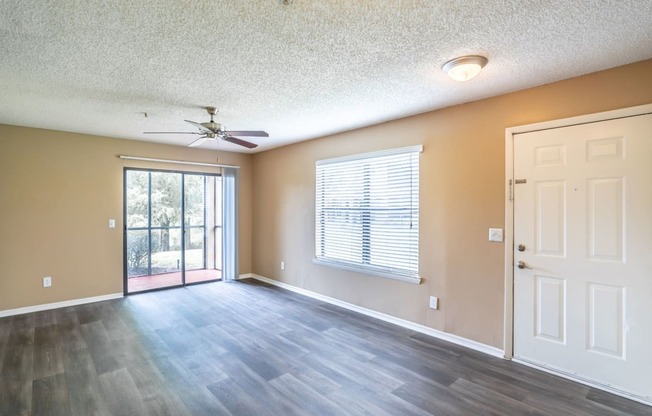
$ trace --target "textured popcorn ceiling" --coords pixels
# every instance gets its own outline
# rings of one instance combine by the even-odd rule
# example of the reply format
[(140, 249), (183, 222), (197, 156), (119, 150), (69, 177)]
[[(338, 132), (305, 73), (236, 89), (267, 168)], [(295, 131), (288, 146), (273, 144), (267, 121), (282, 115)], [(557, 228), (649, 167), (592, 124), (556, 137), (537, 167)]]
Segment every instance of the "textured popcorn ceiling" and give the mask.
[[(564, 79), (641, 60), (652, 58), (652, 0), (444, 0), (291, 0), (287, 6), (280, 0), (165, 0), (136, 2), (123, 0), (0, 0), (0, 123), (184, 145), (194, 140), (195, 136), (171, 135), (142, 135), (143, 130), (194, 131), (183, 119), (207, 122), (208, 116), (202, 107), (212, 105), (221, 109), (216, 120), (233, 129), (265, 129), (271, 138), (254, 140), (261, 150)], [(482, 54), (490, 63), (476, 79), (466, 83), (453, 82), (440, 68), (445, 61), (464, 54)], [(225, 142), (209, 142), (202, 147), (234, 151), (247, 150)]]

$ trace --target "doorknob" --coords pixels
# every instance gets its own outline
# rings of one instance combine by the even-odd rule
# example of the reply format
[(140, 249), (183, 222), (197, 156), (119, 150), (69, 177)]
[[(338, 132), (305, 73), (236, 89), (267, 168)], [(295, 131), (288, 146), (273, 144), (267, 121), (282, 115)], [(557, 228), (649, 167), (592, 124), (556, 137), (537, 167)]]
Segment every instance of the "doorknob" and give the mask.
[(527, 266), (527, 264), (523, 261), (518, 261), (517, 266), (520, 269), (532, 269), (531, 267)]

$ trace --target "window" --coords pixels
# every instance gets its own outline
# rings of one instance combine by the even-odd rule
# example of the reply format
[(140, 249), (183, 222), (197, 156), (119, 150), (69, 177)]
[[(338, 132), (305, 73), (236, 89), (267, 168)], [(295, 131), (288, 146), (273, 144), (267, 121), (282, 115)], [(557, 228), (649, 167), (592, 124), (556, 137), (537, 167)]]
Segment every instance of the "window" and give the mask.
[(418, 268), (419, 166), (419, 154), (422, 150), (422, 145), (319, 161), (316, 164), (316, 263), (327, 265), (419, 283)]

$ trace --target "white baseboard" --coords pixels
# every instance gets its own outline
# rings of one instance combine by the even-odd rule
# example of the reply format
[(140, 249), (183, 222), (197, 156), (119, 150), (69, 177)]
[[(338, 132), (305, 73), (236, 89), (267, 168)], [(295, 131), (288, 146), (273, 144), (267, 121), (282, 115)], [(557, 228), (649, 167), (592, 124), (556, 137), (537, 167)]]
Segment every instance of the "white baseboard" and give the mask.
[(387, 322), (446, 341), (484, 353), (499, 358), (504, 358), (504, 352), (500, 349), (452, 334), (441, 331), (419, 324), (359, 306), (314, 292), (258, 275), (251, 273), (240, 275), (239, 279), (246, 278), (252, 278), (293, 292), (319, 300), (353, 311)]
[(30, 313), (73, 306), (109, 300), (121, 298), (124, 296), (121, 292), (112, 294), (98, 296), (51, 303), (19, 308), (0, 311), (0, 318), (5, 317)]
[(256, 276), (255, 274), (251, 273), (244, 273), (246, 274), (241, 274), (237, 277), (236, 281), (237, 280), (248, 278), (255, 278)]

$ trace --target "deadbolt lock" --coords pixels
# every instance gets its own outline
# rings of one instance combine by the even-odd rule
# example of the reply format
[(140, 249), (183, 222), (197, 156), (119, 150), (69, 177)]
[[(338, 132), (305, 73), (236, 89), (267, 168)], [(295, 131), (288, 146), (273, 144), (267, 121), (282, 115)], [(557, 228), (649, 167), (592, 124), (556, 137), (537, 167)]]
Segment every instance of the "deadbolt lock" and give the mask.
[(521, 252), (525, 251), (526, 248), (524, 244), (519, 244), (517, 248), (519, 252)]

